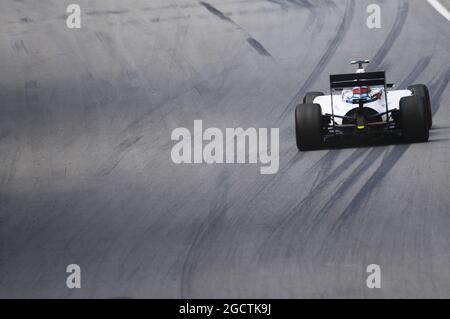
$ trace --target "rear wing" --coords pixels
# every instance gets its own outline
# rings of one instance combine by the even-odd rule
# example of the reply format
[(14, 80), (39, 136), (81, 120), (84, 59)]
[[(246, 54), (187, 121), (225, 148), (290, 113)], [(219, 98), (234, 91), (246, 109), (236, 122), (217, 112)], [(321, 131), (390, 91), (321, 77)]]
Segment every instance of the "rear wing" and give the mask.
[[(385, 114), (389, 114), (387, 99), (386, 81), (385, 72), (383, 71), (379, 71), (377, 72), (366, 72), (346, 74), (340, 74), (330, 75), (330, 82), (332, 119), (333, 127), (334, 134), (336, 135), (336, 125), (334, 120), (335, 114), (334, 116), (333, 90), (341, 90), (345, 88), (359, 87), (364, 86), (384, 86), (385, 90), (384, 90), (386, 110)], [(361, 99), (357, 101), (360, 109), (364, 107), (364, 101)], [(356, 61), (356, 63), (361, 62), (362, 61)]]
[(330, 85), (331, 89), (340, 89), (352, 87), (369, 86), (377, 86), (386, 85), (386, 79), (384, 70), (379, 72), (356, 73), (346, 74), (342, 74), (330, 75)]

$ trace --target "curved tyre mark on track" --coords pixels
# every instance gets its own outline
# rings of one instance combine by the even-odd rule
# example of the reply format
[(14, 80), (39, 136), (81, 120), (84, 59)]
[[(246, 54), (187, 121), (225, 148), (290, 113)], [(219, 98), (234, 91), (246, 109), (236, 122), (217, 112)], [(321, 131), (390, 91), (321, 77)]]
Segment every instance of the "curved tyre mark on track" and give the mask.
[(413, 84), (413, 83), (423, 71), (427, 68), (431, 61), (432, 57), (431, 55), (420, 59), (419, 61), (412, 70), (407, 76), (401, 83), (399, 86), (401, 88), (405, 88), (408, 86)]
[(323, 192), (347, 170), (349, 169), (355, 158), (359, 158), (368, 152), (366, 149), (356, 149), (355, 151), (332, 171), (332, 173), (328, 175), (317, 184), (303, 199), (290, 209), (288, 214), (275, 226), (267, 240), (265, 246), (271, 242), (271, 239), (279, 234), (283, 234), (286, 228), (290, 226), (294, 219), (303, 213), (310, 214), (314, 212), (308, 210), (315, 202), (320, 202), (323, 195)]
[[(318, 191), (311, 199), (302, 203), (299, 207), (295, 209), (295, 213), (283, 229), (283, 236), (287, 237), (286, 252), (287, 255), (300, 250), (305, 246), (314, 233), (316, 227), (322, 225), (329, 213), (333, 211), (332, 206), (336, 204), (361, 177), (364, 173), (385, 149), (381, 148), (376, 148), (369, 151), (361, 149), (357, 150), (360, 154), (355, 153), (355, 157), (359, 158), (364, 155), (357, 167), (351, 170), (350, 176), (340, 183), (336, 191), (330, 190), (331, 195), (324, 205), (322, 205), (323, 192)], [(342, 164), (339, 170), (350, 167), (351, 163), (347, 162)], [(299, 228), (303, 228), (302, 234), (298, 234)], [(330, 185), (327, 183), (324, 188), (327, 189)]]
[(307, 233), (309, 233), (319, 226), (323, 220), (328, 214), (332, 210), (332, 206), (338, 202), (342, 198), (343, 198), (354, 185), (363, 178), (364, 174), (373, 164), (386, 149), (378, 146), (377, 148), (372, 148), (368, 154), (364, 158), (356, 168), (352, 170), (351, 174), (346, 178), (333, 194), (326, 202), (324, 206), (320, 209), (319, 213), (314, 217), (312, 221), (307, 227)]
[(196, 265), (197, 267), (198, 254), (205, 254), (206, 249), (202, 249), (202, 244), (207, 236), (211, 234), (211, 229), (224, 215), (229, 208), (226, 199), (229, 189), (228, 176), (225, 170), (219, 175), (216, 196), (212, 199), (211, 206), (207, 215), (202, 222), (198, 229), (194, 230), (194, 234), (192, 242), (189, 247), (182, 267), (180, 285), (180, 292), (181, 298), (188, 298), (191, 294), (192, 285), (195, 275)]
[(406, 2), (400, 2), (396, 17), (395, 18), (394, 23), (388, 35), (382, 45), (373, 58), (370, 65), (368, 67), (369, 70), (373, 70), (380, 67), (383, 61), (389, 52), (390, 49), (395, 42), (401, 33), (408, 15), (409, 9), (409, 4)]
[(398, 145), (400, 146), (395, 146), (393, 150), (387, 153), (382, 162), (375, 172), (364, 185), (357, 194), (353, 198), (347, 207), (346, 207), (333, 226), (331, 232), (335, 233), (335, 232), (339, 231), (341, 226), (345, 224), (348, 219), (356, 213), (361, 211), (361, 209), (370, 197), (370, 195), (373, 190), (385, 176), (389, 173), (392, 168), (409, 148), (409, 145)]
[(304, 95), (307, 89), (317, 80), (318, 76), (322, 74), (326, 66), (344, 38), (348, 30), (354, 15), (354, 0), (350, 0), (347, 4), (342, 22), (336, 32), (335, 36), (329, 43), (327, 49), (318, 62), (306, 80), (300, 88), (297, 93), (289, 103), (284, 109), (278, 119), (279, 120), (285, 117), (289, 110), (293, 109), (297, 105), (300, 100), (302, 95)]

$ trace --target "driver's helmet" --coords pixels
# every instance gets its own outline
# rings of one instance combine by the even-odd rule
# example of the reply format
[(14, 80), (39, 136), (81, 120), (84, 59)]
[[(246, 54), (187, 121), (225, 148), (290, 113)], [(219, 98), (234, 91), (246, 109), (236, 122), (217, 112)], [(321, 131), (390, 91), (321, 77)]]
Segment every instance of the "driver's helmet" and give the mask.
[(352, 89), (353, 99), (365, 99), (369, 97), (369, 94), (371, 91), (370, 87), (366, 86), (363, 86), (359, 87), (355, 87)]
[(358, 100), (363, 100), (367, 103), (375, 101), (381, 97), (382, 90), (380, 89), (376, 89), (372, 90), (369, 86), (361, 86), (359, 87), (355, 87), (354, 86), (352, 90), (346, 90), (343, 92), (343, 96), (344, 100), (348, 103), (353, 103), (353, 101)]

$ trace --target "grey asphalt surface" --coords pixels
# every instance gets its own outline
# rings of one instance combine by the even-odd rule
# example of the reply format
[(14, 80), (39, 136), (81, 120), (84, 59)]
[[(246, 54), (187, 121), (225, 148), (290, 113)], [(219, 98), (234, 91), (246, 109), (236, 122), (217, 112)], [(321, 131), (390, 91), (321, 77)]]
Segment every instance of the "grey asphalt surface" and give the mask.
[(450, 0), (440, 0), (440, 3), (446, 7), (448, 11), (450, 8)]
[[(161, 0), (97, 1), (78, 0), (84, 13), (81, 30), (66, 29), (66, 1), (40, 0), (0, 1), (0, 239), (0, 297), (113, 298), (266, 298), (371, 298), (450, 297), (450, 58), (450, 24), (423, 0), (377, 1), (382, 7), (382, 28), (371, 30), (366, 27), (366, 6), (376, 0), (293, 0), (165, 1)], [(327, 91), (329, 73), (353, 72), (349, 59), (372, 58), (371, 69), (386, 69), (389, 81), (403, 88), (412, 83), (426, 83), (430, 88), (435, 122), (428, 143), (337, 149), (300, 153), (295, 148), (293, 109), (306, 91)], [(202, 119), (204, 127), (280, 127), (280, 171), (275, 175), (259, 175), (259, 165), (174, 165), (170, 157), (172, 129), (179, 127), (193, 128), (193, 119)], [(82, 267), (82, 289), (66, 289), (66, 265), (75, 263)], [(382, 272), (382, 289), (368, 289), (365, 284), (367, 264), (380, 264)]]

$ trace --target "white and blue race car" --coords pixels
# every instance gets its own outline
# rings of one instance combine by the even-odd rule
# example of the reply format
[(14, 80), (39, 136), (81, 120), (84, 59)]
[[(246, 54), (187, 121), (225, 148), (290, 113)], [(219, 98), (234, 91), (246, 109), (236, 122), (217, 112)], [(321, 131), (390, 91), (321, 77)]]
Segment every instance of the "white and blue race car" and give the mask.
[(351, 64), (359, 64), (356, 73), (330, 75), (330, 95), (325, 95), (321, 92), (310, 92), (305, 95), (303, 103), (296, 107), (295, 114), (296, 139), (298, 150), (303, 151), (321, 149), (329, 142), (342, 139), (355, 138), (359, 140), (367, 140), (373, 137), (380, 137), (393, 136), (401, 138), (407, 142), (426, 142), (429, 137), (429, 130), (432, 125), (432, 115), (430, 97), (428, 89), (424, 84), (412, 85), (404, 90), (394, 90), (394, 85), (386, 83), (385, 72), (366, 72), (362, 65), (371, 62), (367, 60), (351, 61)]

